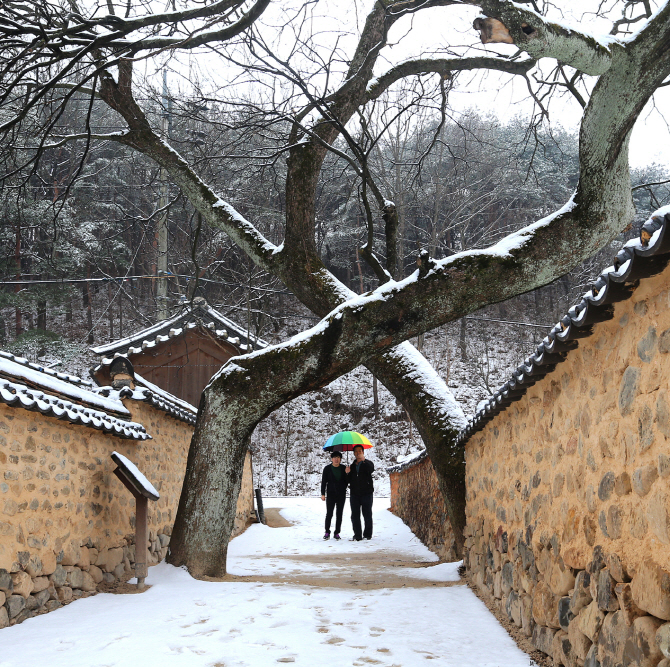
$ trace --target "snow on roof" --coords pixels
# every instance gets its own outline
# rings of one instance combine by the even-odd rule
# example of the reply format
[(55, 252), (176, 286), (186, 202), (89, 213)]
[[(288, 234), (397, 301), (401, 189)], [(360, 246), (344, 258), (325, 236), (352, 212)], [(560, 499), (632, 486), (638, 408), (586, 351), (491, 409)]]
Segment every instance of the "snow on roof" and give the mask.
[(569, 351), (577, 347), (577, 340), (592, 335), (593, 324), (613, 318), (613, 304), (629, 298), (632, 294), (636, 283), (640, 280), (657, 274), (664, 270), (670, 261), (670, 205), (656, 211), (644, 224), (641, 229), (640, 238), (627, 242), (616, 255), (613, 266), (604, 269), (587, 292), (550, 331), (533, 354), (518, 366), (510, 379), (491, 396), (478, 406), (478, 410), (458, 436), (458, 442), (463, 446), (472, 435), (482, 430), (494, 417), (523, 396), (528, 388), (554, 370), (557, 364), (565, 360)]
[(0, 378), (0, 401), (14, 407), (18, 407), (48, 415), (77, 424), (93, 428), (123, 438), (143, 440), (152, 438), (141, 424), (120, 419), (107, 413), (74, 403), (63, 398), (30, 388), (22, 384)]
[[(121, 390), (121, 396), (150, 403), (155, 407), (166, 412), (176, 418), (191, 424), (195, 423), (198, 411), (196, 407), (185, 401), (162, 389), (144, 378), (135, 371), (135, 379), (136, 385), (142, 385), (133, 390), (127, 389)], [(104, 390), (108, 388), (100, 388)]]
[(25, 358), (17, 356), (5, 351), (0, 350), (0, 358), (8, 359), (16, 363), (38, 371), (45, 374), (73, 384), (88, 387), (94, 387), (94, 383), (88, 380), (85, 380), (77, 376), (57, 371), (51, 368), (43, 366), (37, 363), (30, 362)]
[(145, 495), (156, 501), (160, 496), (158, 492), (155, 488), (142, 472), (137, 467), (137, 466), (126, 457), (115, 451), (110, 454), (117, 464), (121, 464), (127, 469), (129, 473), (133, 475), (134, 479), (142, 488), (146, 492)]
[(189, 330), (200, 327), (208, 329), (217, 338), (238, 347), (242, 353), (267, 347), (267, 343), (260, 339), (249, 339), (244, 329), (214, 309), (202, 298), (198, 297), (183, 307), (180, 312), (170, 318), (157, 323), (132, 335), (107, 344), (90, 348), (94, 353), (103, 356), (102, 365), (110, 365), (115, 356), (124, 355), (129, 357), (141, 353), (148, 348), (152, 348), (161, 343), (184, 334)]

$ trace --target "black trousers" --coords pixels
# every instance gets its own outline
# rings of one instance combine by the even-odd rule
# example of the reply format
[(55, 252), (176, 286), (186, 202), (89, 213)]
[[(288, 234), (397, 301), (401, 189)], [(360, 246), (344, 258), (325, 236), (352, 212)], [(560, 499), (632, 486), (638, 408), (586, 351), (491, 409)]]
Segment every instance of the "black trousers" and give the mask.
[[(352, 513), (351, 516), (354, 538), (360, 539), (363, 537), (368, 538), (372, 538), (373, 528), (372, 510), (373, 500), (373, 494), (363, 495), (357, 495), (350, 492), (350, 504)], [(364, 523), (364, 528), (361, 535), (361, 511), (362, 511)]]
[(325, 531), (330, 533), (330, 527), (334, 509), (336, 508), (335, 533), (339, 535), (341, 528), (343, 511), (347, 495), (337, 496), (326, 495), (326, 508)]

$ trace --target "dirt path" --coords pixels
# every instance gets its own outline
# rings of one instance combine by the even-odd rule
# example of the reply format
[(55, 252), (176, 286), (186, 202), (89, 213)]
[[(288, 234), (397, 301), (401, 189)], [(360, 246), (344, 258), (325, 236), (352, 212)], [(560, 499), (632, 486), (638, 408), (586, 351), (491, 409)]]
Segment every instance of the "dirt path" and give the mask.
[[(408, 588), (429, 588), (459, 586), (466, 585), (463, 580), (451, 582), (435, 581), (420, 578), (422, 568), (436, 566), (435, 562), (427, 563), (408, 559), (407, 555), (396, 551), (381, 548), (377, 551), (368, 551), (362, 554), (347, 552), (312, 555), (296, 554), (274, 554), (270, 553), (256, 554), (255, 559), (270, 559), (277, 562), (285, 561), (295, 568), (296, 564), (303, 563), (310, 566), (305, 574), (288, 573), (260, 576), (242, 576), (228, 575), (216, 581), (243, 582), (282, 583), (303, 586), (315, 586), (327, 588), (366, 590)], [(267, 508), (265, 514), (268, 526), (279, 530), (294, 525), (280, 514), (282, 508)], [(319, 566), (319, 572), (314, 572), (314, 565)]]

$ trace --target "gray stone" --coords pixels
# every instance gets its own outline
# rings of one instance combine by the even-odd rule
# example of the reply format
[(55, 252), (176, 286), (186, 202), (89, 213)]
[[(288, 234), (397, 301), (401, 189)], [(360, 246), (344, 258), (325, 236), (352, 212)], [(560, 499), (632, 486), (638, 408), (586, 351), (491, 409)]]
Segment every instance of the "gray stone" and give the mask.
[(638, 356), (643, 362), (648, 363), (654, 358), (658, 350), (658, 337), (655, 328), (649, 327), (648, 331), (642, 339), (638, 342), (637, 349)]
[(597, 527), (595, 522), (592, 517), (586, 515), (583, 519), (583, 528), (586, 541), (589, 546), (594, 546), (597, 533)]
[(598, 492), (598, 496), (601, 501), (605, 502), (610, 498), (615, 487), (616, 477), (614, 473), (610, 471), (605, 474), (602, 478), (599, 485)]
[(528, 594), (520, 596), (521, 625), (523, 633), (527, 637), (531, 637), (535, 626), (534, 620), (532, 616), (532, 597)]
[(103, 582), (106, 583), (113, 583), (117, 580), (116, 579), (113, 573), (105, 572), (103, 574)]
[(531, 642), (536, 649), (548, 655), (552, 656), (552, 644), (556, 630), (538, 625), (535, 626), (532, 633)]
[(52, 599), (47, 602), (45, 606), (46, 610), (50, 612), (61, 607), (62, 605), (60, 601), (56, 599)]
[(664, 659), (660, 661), (656, 667), (670, 667), (670, 659), (664, 658)]
[(25, 608), (29, 610), (33, 610), (37, 609), (40, 605), (35, 597), (31, 595), (26, 598), (26, 603)]
[(630, 578), (627, 571), (622, 562), (620, 557), (616, 552), (612, 552), (607, 556), (606, 561), (607, 567), (611, 575), (617, 583), (622, 583), (630, 581)]
[(667, 437), (670, 437), (670, 406), (667, 401), (667, 395), (665, 389), (658, 392), (656, 404), (656, 424), (659, 431)]
[(658, 628), (656, 632), (655, 640), (658, 647), (665, 658), (670, 658), (670, 623), (665, 623)]
[(621, 508), (617, 505), (612, 505), (608, 508), (607, 515), (607, 526), (610, 539), (618, 539), (622, 536), (623, 522), (623, 514)]
[(4, 569), (0, 569), (0, 590), (8, 594), (13, 593), (13, 581), (10, 573)]
[(633, 600), (630, 583), (620, 583), (615, 586), (615, 590), (624, 619), (625, 623), (629, 626), (631, 626), (636, 618), (646, 615), (646, 612), (638, 607)]
[(632, 477), (632, 487), (634, 492), (641, 497), (646, 496), (649, 492), (653, 484), (658, 477), (658, 471), (656, 466), (652, 465), (647, 465), (636, 469)]
[(639, 392), (640, 369), (629, 365), (624, 372), (621, 383), (618, 404), (619, 409), (622, 416), (626, 416), (631, 413), (634, 401)]
[(50, 598), (50, 594), (49, 590), (45, 589), (35, 594), (34, 597), (38, 604), (38, 608), (43, 606), (47, 603)]
[(16, 617), (24, 608), (26, 603), (26, 599), (21, 595), (10, 595), (6, 601), (6, 605), (8, 613), (10, 620)]
[(615, 486), (615, 490), (616, 494), (620, 497), (631, 493), (632, 489), (632, 485), (631, 481), (630, 476), (627, 472), (622, 472), (616, 479)]
[(589, 573), (582, 569), (577, 575), (572, 595), (570, 599), (570, 610), (574, 617), (593, 600), (590, 591), (590, 577)]
[(659, 475), (663, 478), (670, 476), (670, 457), (662, 453), (658, 456), (658, 469)]
[(60, 602), (66, 602), (72, 599), (72, 594), (73, 592), (71, 587), (65, 586), (57, 588), (58, 598)]
[(0, 606), (0, 629), (8, 627), (9, 623), (9, 618), (6, 606)]
[(568, 635), (564, 630), (559, 630), (554, 636), (552, 643), (552, 656), (554, 665), (564, 665), (564, 667), (577, 667), (571, 643)]
[(599, 514), (598, 521), (599, 526), (602, 533), (605, 537), (610, 537), (607, 526), (607, 518), (604, 510), (601, 510)]
[(570, 623), (574, 617), (574, 615), (571, 610), (570, 607), (571, 598), (566, 596), (559, 599), (558, 604), (558, 617), (560, 626), (562, 629), (567, 631)]
[(584, 661), (584, 667), (601, 667), (600, 663), (598, 659), (598, 648), (597, 644), (593, 644), (589, 650), (586, 657)]
[(508, 595), (513, 587), (513, 577), (514, 567), (512, 562), (508, 562), (503, 565), (502, 570), (502, 576), (501, 585), (503, 595)]
[(160, 541), (161, 547), (162, 548), (166, 547), (169, 545), (170, 541), (170, 536), (169, 536), (165, 534), (159, 534), (158, 537)]
[(83, 586), (83, 573), (78, 567), (69, 566), (68, 568), (66, 584), (70, 587), (74, 589), (81, 589)]
[(516, 591), (511, 590), (506, 599), (505, 610), (510, 621), (514, 622), (517, 627), (521, 627), (522, 624), (521, 619), (521, 605), (519, 596)]
[(670, 573), (662, 568), (656, 563), (650, 559), (646, 559), (639, 567), (631, 583), (631, 591), (633, 600), (637, 606), (652, 615), (667, 621), (670, 620)]
[(119, 563), (121, 564), (117, 565), (113, 572), (114, 575), (117, 580), (120, 580), (124, 578), (126, 571), (125, 566), (123, 563)]
[(598, 637), (598, 657), (602, 667), (620, 667), (623, 663), (623, 656), (626, 643), (632, 634), (632, 628), (629, 628), (624, 621), (620, 610), (606, 616)]
[(651, 409), (645, 405), (638, 419), (638, 429), (640, 453), (644, 453), (653, 443), (655, 439), (655, 435), (653, 427), (653, 421), (654, 417)]
[(64, 586), (67, 580), (67, 572), (62, 565), (58, 564), (54, 572), (49, 576), (49, 580), (57, 587)]
[(637, 667), (656, 667), (657, 663), (663, 658), (662, 654), (655, 640), (655, 636), (658, 629), (663, 622), (650, 616), (643, 616), (635, 620), (632, 627), (632, 632), (624, 645), (623, 661), (625, 665), (634, 665)]
[(619, 609), (619, 602), (615, 590), (616, 581), (611, 576), (609, 571), (606, 567), (598, 573), (597, 590), (597, 600), (598, 606), (601, 610), (609, 612), (615, 611)]
[(660, 334), (659, 339), (659, 349), (662, 353), (666, 353), (670, 352), (670, 329), (666, 329)]

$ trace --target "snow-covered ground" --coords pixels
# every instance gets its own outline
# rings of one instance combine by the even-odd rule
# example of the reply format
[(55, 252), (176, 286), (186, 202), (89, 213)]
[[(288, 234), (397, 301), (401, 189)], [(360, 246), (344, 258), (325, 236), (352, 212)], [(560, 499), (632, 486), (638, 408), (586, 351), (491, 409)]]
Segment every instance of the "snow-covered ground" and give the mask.
[[(324, 505), (319, 499), (290, 499), (267, 500), (266, 507), (283, 507), (282, 516), (295, 524), (277, 529), (255, 524), (229, 545), (229, 565), (230, 581), (205, 582), (192, 579), (186, 571), (163, 564), (151, 568), (147, 582), (152, 587), (138, 596), (102, 594), (74, 602), (67, 607), (1, 631), (0, 667), (47, 664), (51, 667), (215, 667), (260, 666), (286, 663), (335, 667), (375, 665), (405, 667), (425, 664), (460, 667), (527, 667), (529, 661), (476, 596), (458, 580), (457, 563), (441, 564), (388, 509), (387, 500), (374, 499), (375, 534), (371, 542), (325, 541), (321, 540)], [(346, 514), (342, 533), (352, 534)]]

